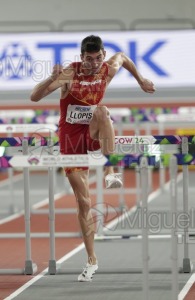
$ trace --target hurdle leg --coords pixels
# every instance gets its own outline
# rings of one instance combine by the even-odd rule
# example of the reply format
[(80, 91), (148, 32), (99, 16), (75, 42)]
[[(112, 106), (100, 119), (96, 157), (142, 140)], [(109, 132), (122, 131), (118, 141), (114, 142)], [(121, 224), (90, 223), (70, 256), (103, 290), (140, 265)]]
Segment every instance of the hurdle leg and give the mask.
[[(174, 225), (176, 226), (172, 226), (171, 233), (171, 245), (172, 251), (171, 255), (172, 265), (172, 300), (177, 300), (178, 298), (178, 293), (179, 289), (178, 284), (178, 239), (177, 224)], [(176, 216), (177, 214), (177, 164), (177, 160), (175, 156), (172, 156), (170, 160), (170, 190), (171, 204), (171, 208), (172, 216)]]
[[(11, 201), (10, 208), (9, 210), (10, 214), (14, 214), (17, 210), (15, 206), (14, 199), (14, 190), (13, 175), (13, 168), (9, 168), (8, 171), (9, 185), (9, 189)], [(10, 132), (8, 132), (8, 137), (12, 137), (12, 133)], [(7, 152), (9, 156), (9, 150), (10, 152), (9, 147)]]
[(138, 136), (140, 135), (140, 121), (138, 117), (136, 115), (135, 118), (135, 135)]
[[(24, 185), (24, 207), (25, 215), (24, 213), (25, 221), (25, 237), (26, 255), (25, 268), (24, 272), (26, 275), (30, 275), (34, 274), (37, 270), (37, 268), (36, 264), (33, 264), (31, 257), (31, 238), (30, 233), (31, 235), (30, 228), (30, 208), (29, 185), (30, 187), (29, 180), (29, 169), (30, 168), (26, 167), (24, 169), (23, 167)], [(23, 140), (22, 143), (23, 154), (26, 155), (28, 154), (28, 142), (27, 140)]]
[[(48, 271), (50, 275), (55, 275), (57, 270), (56, 269), (55, 247), (55, 213), (54, 194), (54, 169), (53, 167), (49, 167), (48, 170), (48, 175), (49, 195), (49, 221), (50, 241), (50, 257), (49, 262)], [(52, 154), (53, 153), (52, 142), (50, 139), (48, 142), (48, 145), (50, 150), (50, 154)]]
[[(184, 229), (184, 237), (183, 235), (184, 249), (183, 268), (183, 272), (186, 273), (191, 273), (193, 268), (192, 262), (190, 261), (189, 254), (189, 230), (187, 226), (185, 226)], [(189, 178), (188, 165), (182, 165), (183, 177), (183, 210), (184, 214), (188, 214), (189, 213), (189, 209), (188, 205), (189, 201), (189, 196), (188, 192), (189, 188)], [(182, 154), (184, 154), (188, 153), (188, 138), (186, 137), (182, 137)]]
[(162, 162), (163, 161), (160, 161), (159, 171), (159, 175), (160, 187), (162, 193), (164, 191), (165, 183), (165, 167)]
[[(160, 160), (159, 173), (159, 180), (161, 192), (165, 191), (164, 190), (165, 184), (165, 167)], [(162, 135), (160, 136), (164, 135), (164, 124), (162, 123), (158, 123), (158, 127), (159, 135)]]
[(140, 176), (140, 167), (141, 166), (137, 165), (135, 167), (136, 186), (136, 206), (138, 209), (141, 205), (141, 195), (140, 190), (141, 192)]
[[(143, 226), (142, 231), (142, 247), (143, 267), (143, 300), (149, 300), (149, 263), (148, 265), (149, 259), (149, 255), (148, 232), (148, 228)], [(148, 165), (147, 158), (142, 156), (140, 166), (141, 173), (141, 177), (142, 197), (142, 209), (143, 213), (147, 212), (148, 204)]]
[[(119, 196), (119, 208), (122, 213), (123, 211), (126, 207), (125, 202), (125, 198), (124, 189), (123, 187), (120, 191)], [(118, 122), (118, 129), (117, 127), (118, 133), (118, 135), (121, 136), (123, 135), (122, 120), (119, 124)], [(119, 173), (121, 173), (121, 177), (123, 184), (124, 182), (124, 167), (120, 166), (118, 168)]]

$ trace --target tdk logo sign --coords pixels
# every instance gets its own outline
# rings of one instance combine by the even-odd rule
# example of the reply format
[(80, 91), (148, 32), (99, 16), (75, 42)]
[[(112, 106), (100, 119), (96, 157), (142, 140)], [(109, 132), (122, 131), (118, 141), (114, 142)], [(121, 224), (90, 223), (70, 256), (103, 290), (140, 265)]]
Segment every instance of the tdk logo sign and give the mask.
[[(153, 61), (153, 56), (158, 54), (158, 51), (162, 49), (164, 46), (166, 42), (164, 40), (154, 41), (150, 46), (144, 53), (140, 53), (139, 47), (139, 43), (135, 41), (132, 41), (128, 42), (128, 49), (129, 49), (128, 53), (126, 53), (133, 61), (139, 69), (139, 65), (140, 61), (144, 62), (147, 66), (149, 68), (157, 75), (160, 76), (168, 76), (167, 72), (157, 63)], [(79, 47), (80, 46), (76, 43), (53, 43), (49, 42), (51, 43), (40, 43), (36, 46), (41, 49), (48, 49), (52, 52), (52, 56), (54, 60), (54, 64), (57, 64), (62, 63), (63, 59), (62, 58), (62, 52), (66, 51), (67, 50), (78, 48), (78, 54), (80, 50)], [(104, 41), (104, 45), (106, 50), (109, 49), (115, 52), (123, 52), (123, 49), (117, 44)]]
[[(164, 46), (165, 42), (166, 41), (157, 41), (151, 44), (149, 48), (144, 52), (140, 52), (139, 46), (140, 42), (139, 43), (135, 41), (129, 41), (128, 44), (128, 49), (129, 49), (128, 53), (126, 53), (132, 60), (139, 69), (139, 64), (141, 61), (145, 63), (151, 70), (159, 76), (168, 76), (167, 72), (155, 62), (154, 63), (153, 56), (159, 53), (157, 52)], [(118, 45), (111, 43), (109, 43), (105, 42), (104, 44), (106, 48), (110, 48), (114, 50), (115, 52), (119, 52), (124, 51)]]
[[(195, 57), (192, 50), (195, 46), (195, 30), (187, 31), (183, 31), (155, 31), (107, 32), (101, 32), (100, 35), (104, 43), (105, 49), (107, 53), (106, 60), (116, 53), (121, 52), (125, 53), (134, 63), (140, 73), (146, 78), (152, 80), (157, 87), (167, 88), (172, 87), (194, 87), (195, 69), (191, 67), (195, 64)], [(0, 34), (0, 90), (31, 90), (35, 85), (49, 77), (55, 64), (60, 64), (65, 67), (75, 61), (80, 61), (80, 43), (89, 33), (62, 33), (49, 33), (10, 34)], [(134, 77), (125, 68), (121, 68), (111, 82), (108, 88), (139, 88), (138, 84)]]
[(23, 43), (10, 43), (6, 45), (5, 45), (2, 51), (2, 53), (0, 53), (0, 77), (1, 77), (6, 80), (19, 80), (32, 75), (32, 60), (30, 55), (27, 49)]
[(132, 60), (134, 61), (135, 65), (138, 65), (140, 60), (141, 60), (159, 76), (168, 76), (167, 72), (153, 60), (153, 56), (156, 54), (158, 54), (158, 51), (164, 46), (166, 42), (164, 41), (158, 41), (154, 43), (142, 54), (139, 53), (138, 44), (135, 42), (130, 42), (129, 45), (129, 53)]

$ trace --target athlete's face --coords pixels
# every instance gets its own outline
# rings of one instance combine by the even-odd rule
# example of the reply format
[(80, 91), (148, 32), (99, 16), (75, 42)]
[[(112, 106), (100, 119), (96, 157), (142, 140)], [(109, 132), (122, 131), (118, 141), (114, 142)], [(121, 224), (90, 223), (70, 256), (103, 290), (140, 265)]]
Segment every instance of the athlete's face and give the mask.
[(82, 63), (84, 71), (88, 74), (94, 74), (98, 73), (103, 63), (106, 53), (105, 51), (101, 50), (98, 52), (92, 52), (94, 53), (84, 52), (81, 56)]

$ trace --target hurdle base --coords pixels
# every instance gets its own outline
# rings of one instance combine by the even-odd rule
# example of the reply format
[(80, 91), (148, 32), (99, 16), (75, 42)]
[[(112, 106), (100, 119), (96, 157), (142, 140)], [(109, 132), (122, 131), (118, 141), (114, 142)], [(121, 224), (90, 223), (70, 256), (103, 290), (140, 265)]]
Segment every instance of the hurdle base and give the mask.
[(37, 271), (37, 266), (36, 264), (31, 261), (33, 260), (26, 260), (25, 263), (24, 274), (27, 275), (32, 275), (36, 273)]
[(56, 275), (57, 270), (56, 265), (56, 260), (49, 260), (49, 262), (48, 271), (49, 275)]
[(189, 258), (184, 258), (183, 261), (183, 266), (182, 273), (192, 273), (193, 269), (193, 265)]
[(0, 269), (0, 275), (24, 275), (24, 269)]

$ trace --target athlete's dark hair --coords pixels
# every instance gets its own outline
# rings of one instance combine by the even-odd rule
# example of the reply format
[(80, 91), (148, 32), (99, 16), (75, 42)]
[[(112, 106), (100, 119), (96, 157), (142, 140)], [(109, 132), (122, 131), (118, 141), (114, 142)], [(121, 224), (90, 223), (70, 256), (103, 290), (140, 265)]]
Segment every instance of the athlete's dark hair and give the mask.
[(91, 53), (95, 52), (99, 52), (99, 51), (104, 49), (104, 46), (102, 41), (100, 37), (98, 36), (91, 35), (89, 36), (88, 36), (82, 40), (81, 45), (81, 54), (84, 54), (84, 52), (88, 52)]

